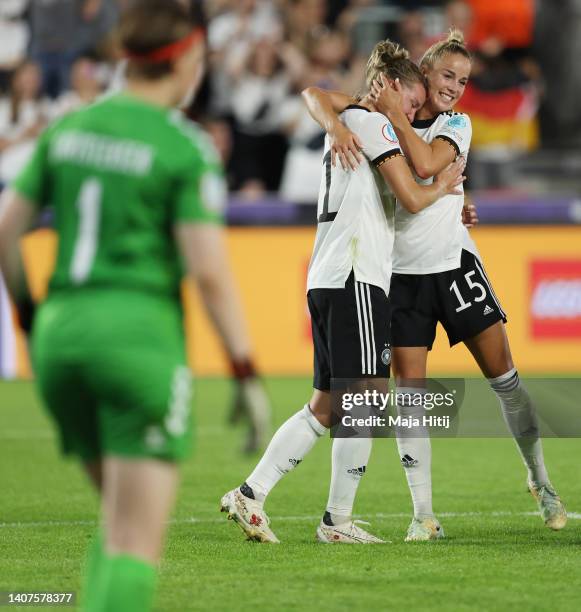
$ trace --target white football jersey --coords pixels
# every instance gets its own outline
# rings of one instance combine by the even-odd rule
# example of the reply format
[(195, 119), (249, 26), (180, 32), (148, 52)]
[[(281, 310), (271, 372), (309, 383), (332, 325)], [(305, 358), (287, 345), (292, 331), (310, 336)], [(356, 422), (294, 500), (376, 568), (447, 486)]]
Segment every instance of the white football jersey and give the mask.
[(391, 280), (392, 254), (394, 233), (395, 199), (377, 167), (387, 160), (401, 153), (400, 145), (393, 127), (384, 115), (353, 104), (341, 114), (340, 119), (360, 139), (367, 162), (361, 163), (355, 171), (342, 169), (339, 162), (332, 167), (328, 137), (326, 141), (323, 160), (323, 172), (318, 201), (318, 225), (313, 253), (308, 271), (307, 290), (318, 288), (342, 288), (353, 269), (356, 280), (380, 287), (388, 294)]
[[(411, 214), (398, 203), (396, 207), (395, 227), (396, 231), (393, 258), (393, 272), (404, 274), (427, 274), (441, 272), (459, 268), (462, 249), (466, 249), (479, 257), (478, 251), (468, 231), (461, 221), (461, 214), (465, 195), (446, 195), (430, 206), (416, 214)], [(468, 115), (451, 111), (442, 113), (431, 119), (414, 121), (413, 126), (417, 134), (425, 141), (430, 143), (436, 138), (444, 139), (453, 146), (457, 154), (467, 157), (469, 150), (472, 133), (471, 123)], [(431, 184), (434, 178), (423, 180), (416, 177), (417, 182), (424, 185)], [(464, 191), (461, 185), (458, 190)]]

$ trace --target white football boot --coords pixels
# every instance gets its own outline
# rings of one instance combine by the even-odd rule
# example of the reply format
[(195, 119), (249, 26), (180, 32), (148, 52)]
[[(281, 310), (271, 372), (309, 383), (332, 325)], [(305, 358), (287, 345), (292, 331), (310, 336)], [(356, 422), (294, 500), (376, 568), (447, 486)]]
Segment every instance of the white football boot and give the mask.
[(427, 541), (441, 539), (445, 537), (444, 531), (439, 522), (435, 517), (431, 517), (420, 520), (414, 517), (408, 529), (405, 542), (420, 541)]
[(264, 511), (261, 503), (242, 494), (239, 487), (223, 495), (221, 502), (221, 512), (228, 512), (227, 518), (237, 523), (250, 540), (258, 542), (269, 543), (279, 543), (279, 540), (269, 527), (270, 520)]
[(560, 530), (564, 528), (567, 522), (567, 516), (565, 508), (559, 496), (550, 484), (537, 487), (532, 483), (528, 482), (528, 488), (533, 497), (535, 498), (542, 518), (546, 526), (553, 530)]
[(337, 525), (327, 525), (322, 520), (316, 531), (316, 538), (319, 542), (331, 544), (381, 544), (386, 542), (361, 528), (359, 525), (369, 525), (368, 522), (357, 520), (353, 520)]

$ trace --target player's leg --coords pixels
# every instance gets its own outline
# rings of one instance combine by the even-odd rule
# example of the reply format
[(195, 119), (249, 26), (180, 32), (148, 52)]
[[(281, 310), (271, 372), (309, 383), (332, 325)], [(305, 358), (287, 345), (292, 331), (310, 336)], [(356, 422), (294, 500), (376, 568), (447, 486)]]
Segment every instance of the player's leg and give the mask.
[(174, 502), (178, 479), (178, 471), (175, 463), (153, 459), (131, 459), (109, 456), (104, 461), (103, 513), (104, 523), (104, 539), (99, 570), (95, 577), (100, 585), (90, 593), (92, 597), (86, 599), (86, 610), (101, 610), (127, 612), (149, 610), (152, 606), (156, 575), (156, 565), (160, 557), (167, 520)]
[[(378, 543), (384, 542), (359, 526), (359, 521), (353, 521), (353, 509), (358, 489), (366, 472), (372, 448), (372, 434), (369, 428), (358, 428), (356, 435), (345, 437), (341, 435), (336, 435), (333, 440), (332, 448), (331, 475), (329, 494), (325, 512), (316, 534), (319, 541), (325, 543), (361, 543), (365, 544)], [(383, 380), (375, 378), (366, 380), (350, 388), (350, 392), (377, 391), (384, 394), (388, 393), (388, 382), (387, 378)], [(373, 407), (369, 406), (369, 413), (373, 414)]]
[(331, 418), (330, 381), (330, 365), (328, 351), (327, 329), (321, 311), (327, 307), (324, 291), (317, 290), (308, 294), (308, 304), (311, 315), (315, 360), (314, 390), (310, 401), (283, 423), (275, 433), (264, 454), (253, 471), (240, 486), (226, 493), (221, 500), (220, 511), (227, 512), (228, 518), (235, 521), (251, 540), (263, 542), (277, 543), (278, 539), (269, 526), (270, 521), (263, 508), (267, 496), (281, 479), (300, 464), (316, 443), (329, 429)]
[[(398, 416), (405, 418), (423, 418), (424, 406), (418, 402), (406, 402), (405, 398), (425, 393), (428, 352), (434, 341), (437, 321), (432, 312), (434, 297), (431, 275), (415, 275), (393, 274), (390, 296), (393, 306), (392, 325), (393, 345), (393, 366), (395, 377)], [(405, 541), (421, 541), (444, 537), (444, 532), (433, 513), (432, 501), (431, 444), (427, 428), (410, 430), (403, 427), (395, 430), (399, 458), (405, 474), (413, 505), (413, 516)]]
[(313, 447), (319, 438), (328, 431), (326, 424), (330, 422), (330, 406), (329, 393), (315, 389), (310, 402), (284, 422), (275, 433), (264, 454), (252, 472), (241, 485), (225, 494), (221, 501), (221, 511), (228, 513), (228, 518), (235, 521), (250, 539), (259, 542), (278, 543), (278, 539), (269, 526), (270, 521), (264, 509), (264, 503), (268, 495), (281, 479), (300, 464)]
[[(391, 310), (389, 301), (383, 290), (378, 287), (355, 281), (352, 274), (346, 283), (345, 290), (335, 296), (329, 320), (331, 373), (337, 390), (335, 400), (340, 396), (338, 388), (349, 388), (349, 392), (375, 391), (386, 394), (388, 389), (389, 365), (391, 361), (391, 337), (390, 332)], [(379, 543), (383, 541), (361, 528), (352, 518), (354, 504), (358, 488), (366, 471), (372, 447), (372, 434), (369, 428), (346, 432), (343, 427), (336, 427), (332, 450), (332, 470), (329, 494), (326, 510), (317, 531), (318, 540), (327, 543)], [(373, 406), (366, 406), (366, 415), (373, 412)], [(338, 406), (332, 411), (339, 414)]]
[(260, 461), (241, 487), (256, 500), (262, 503), (270, 492), (282, 477), (300, 464), (319, 438), (326, 433), (330, 422), (330, 403), (329, 392), (314, 389), (310, 402), (292, 416), (277, 430)]
[(527, 480), (530, 491), (537, 500), (543, 521), (552, 529), (562, 529), (566, 523), (566, 513), (564, 507), (550, 482), (549, 476), (545, 465), (536, 412), (533, 401), (522, 383), (514, 366), (505, 327), (503, 321), (499, 321), (472, 338), (467, 339), (465, 343), (489, 382), (499, 401), (505, 422), (514, 438), (519, 452), (527, 470)]
[(463, 250), (460, 268), (450, 272), (447, 278), (442, 277), (439, 289), (442, 306), (444, 313), (442, 322), (447, 332), (451, 345), (463, 341), (474, 357), (484, 375), (488, 380), (499, 401), (505, 421), (514, 438), (528, 473), (529, 487), (538, 500), (542, 515), (547, 525), (555, 529), (561, 529), (567, 520), (563, 506), (550, 484), (544, 461), (535, 408), (515, 369), (505, 328), (506, 316), (485, 272), (482, 262), (475, 255)]
[(155, 351), (120, 351), (107, 361), (103, 358), (96, 358), (88, 376), (94, 389), (100, 389), (99, 421), (104, 459), (102, 465), (102, 496), (103, 528), (90, 547), (85, 574), (84, 610), (88, 611), (107, 610), (118, 611), (146, 611), (152, 609), (157, 569), (167, 520), (172, 507), (177, 485), (177, 462), (187, 456), (191, 445), (192, 427), (190, 411), (191, 376), (177, 347), (167, 346), (166, 361)]

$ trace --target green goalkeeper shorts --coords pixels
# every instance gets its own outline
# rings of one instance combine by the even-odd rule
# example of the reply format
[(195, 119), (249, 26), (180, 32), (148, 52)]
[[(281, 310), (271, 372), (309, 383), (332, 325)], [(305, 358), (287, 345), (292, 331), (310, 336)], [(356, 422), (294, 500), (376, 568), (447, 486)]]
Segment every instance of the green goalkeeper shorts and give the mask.
[(32, 356), (33, 366), (42, 397), (59, 430), (63, 453), (76, 455), (88, 462), (109, 455), (137, 458), (155, 458), (172, 461), (182, 460), (189, 455), (192, 443), (191, 374), (186, 362), (181, 310), (175, 301), (138, 292), (84, 289), (54, 294), (42, 305), (35, 320), (32, 338)]

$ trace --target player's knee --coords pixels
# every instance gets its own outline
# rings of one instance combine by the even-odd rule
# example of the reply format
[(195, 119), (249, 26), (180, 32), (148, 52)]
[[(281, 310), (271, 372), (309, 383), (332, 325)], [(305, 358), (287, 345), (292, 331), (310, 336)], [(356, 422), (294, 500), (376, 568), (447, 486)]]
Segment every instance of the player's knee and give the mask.
[(327, 429), (331, 426), (332, 409), (331, 402), (330, 393), (317, 390), (316, 389), (308, 405), (311, 414), (321, 426)]

